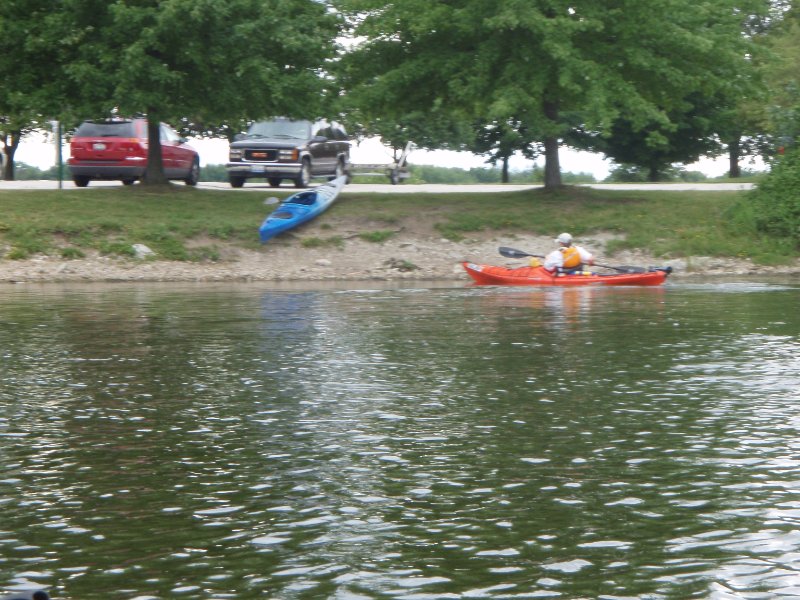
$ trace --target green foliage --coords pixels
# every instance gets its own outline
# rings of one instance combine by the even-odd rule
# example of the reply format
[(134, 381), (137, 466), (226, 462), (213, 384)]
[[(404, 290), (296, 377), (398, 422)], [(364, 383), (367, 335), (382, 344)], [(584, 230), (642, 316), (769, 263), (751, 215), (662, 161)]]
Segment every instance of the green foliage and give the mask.
[(102, 239), (96, 244), (96, 248), (102, 255), (116, 255), (128, 257), (134, 257), (135, 253), (133, 246), (130, 242), (118, 240), (108, 240)]
[[(18, 136), (42, 124), (43, 119), (58, 118), (71, 127), (83, 119), (105, 117), (113, 110), (123, 115), (147, 114), (152, 122), (169, 121), (197, 131), (218, 131), (219, 125), (278, 114), (307, 117), (322, 114), (335, 86), (322, 67), (335, 57), (338, 17), (322, 2), (314, 0), (120, 0), (112, 3), (106, 0), (3, 0), (0, 4), (0, 76), (4, 91), (0, 96), (0, 133), (14, 132)], [(164, 182), (161, 163), (153, 154), (160, 151), (156, 128), (151, 128), (150, 159), (144, 181)]]
[(117, 107), (122, 114), (156, 111), (169, 120), (176, 121), (188, 115), (203, 123), (318, 110), (320, 94), (327, 84), (318, 74), (319, 67), (334, 54), (334, 41), (337, 31), (336, 19), (321, 3), (310, 0), (218, 0), (211, 2), (192, 0), (145, 0), (141, 1), (98, 2), (91, 13), (66, 4), (61, 16), (78, 31), (95, 30), (93, 35), (84, 34), (68, 40), (75, 55), (66, 68), (76, 78), (85, 104), (105, 103), (108, 108)]
[(419, 267), (413, 263), (407, 260), (403, 259), (396, 259), (392, 258), (384, 263), (389, 267), (395, 269), (399, 271), (406, 272), (414, 271), (419, 269)]
[(197, 262), (217, 262), (221, 258), (219, 249), (214, 246), (202, 246), (191, 249), (190, 254), (190, 260)]
[(775, 160), (769, 174), (765, 176), (745, 200), (739, 203), (730, 213), (731, 221), (740, 226), (752, 225), (756, 231), (766, 235), (777, 242), (781, 240), (792, 245), (796, 248), (800, 248), (800, 147)]
[(212, 182), (228, 182), (228, 174), (224, 164), (210, 164), (202, 167), (200, 177), (201, 181)]
[(75, 259), (84, 258), (85, 254), (80, 248), (72, 247), (63, 247), (60, 252), (60, 256), (65, 259)]
[(301, 242), (302, 247), (307, 248), (316, 248), (331, 247), (342, 248), (344, 245), (344, 239), (340, 236), (334, 236), (326, 238), (314, 237), (304, 238)]
[[(634, 165), (624, 164), (615, 167), (611, 170), (604, 182), (609, 183), (641, 183), (650, 181), (649, 172), (648, 168)], [(664, 182), (702, 182), (708, 180), (707, 176), (701, 172), (695, 171), (688, 171), (682, 168), (672, 166), (665, 169), (660, 172), (659, 181)]]
[(369, 242), (376, 243), (381, 243), (387, 240), (393, 236), (397, 232), (390, 230), (379, 230), (377, 231), (363, 232), (359, 234), (359, 238)]
[(34, 225), (27, 223), (12, 227), (5, 233), (5, 238), (11, 246), (11, 250), (7, 253), (7, 257), (11, 259), (25, 259), (37, 254), (45, 254), (51, 249), (51, 240), (47, 236), (41, 235), (40, 229)]
[[(669, 115), (680, 114), (690, 93), (702, 98), (725, 97), (738, 89), (749, 66), (752, 38), (742, 35), (744, 17), (764, 10), (766, 2), (755, 0), (677, 0), (667, 3), (627, 2), (620, 6), (594, 0), (540, 3), (515, 0), (458, 0), (451, 2), (412, 0), (391, 3), (377, 0), (336, 0), (335, 5), (352, 20), (355, 34), (363, 40), (344, 56), (340, 66), (347, 101), (364, 115), (368, 128), (372, 119), (407, 122), (410, 114), (423, 114), (423, 122), (458, 120), (495, 126), (498, 135), (488, 140), (488, 149), (507, 154), (504, 144), (520, 132), (513, 144), (545, 143), (546, 167), (557, 158), (557, 141), (576, 131), (607, 132), (622, 114), (636, 131), (651, 123), (658, 128), (649, 141), (663, 141), (664, 133), (677, 128)], [(545, 185), (556, 187), (561, 182), (546, 168)], [(444, 136), (439, 143), (454, 141)]]
[(674, 163), (694, 163), (700, 156), (713, 154), (718, 147), (718, 142), (714, 139), (715, 116), (722, 101), (699, 94), (695, 94), (684, 99), (680, 106), (668, 112), (669, 124), (654, 122), (641, 125), (627, 118), (618, 118), (613, 124), (607, 138), (596, 138), (593, 148), (602, 152), (617, 163), (633, 165), (646, 169), (647, 181), (664, 181)]
[[(454, 184), (498, 184), (502, 182), (501, 170), (495, 167), (487, 167), (464, 169), (453, 167), (442, 167), (427, 165), (409, 165), (409, 172), (411, 176), (409, 183)], [(509, 184), (522, 184), (541, 185), (544, 181), (544, 173), (540, 167), (536, 166), (530, 169), (521, 171), (510, 171)], [(562, 175), (563, 182), (567, 184), (595, 183), (596, 179), (589, 173), (568, 173)]]
[(796, 5), (783, 14), (781, 19), (775, 19), (775, 26), (769, 29), (761, 39), (763, 46), (767, 49), (768, 55), (760, 61), (760, 70), (766, 82), (769, 92), (765, 102), (753, 108), (763, 119), (762, 127), (771, 134), (774, 143), (765, 149), (766, 158), (770, 160), (774, 157), (777, 147), (794, 147), (800, 137), (800, 45), (796, 42), (800, 36), (800, 7)]

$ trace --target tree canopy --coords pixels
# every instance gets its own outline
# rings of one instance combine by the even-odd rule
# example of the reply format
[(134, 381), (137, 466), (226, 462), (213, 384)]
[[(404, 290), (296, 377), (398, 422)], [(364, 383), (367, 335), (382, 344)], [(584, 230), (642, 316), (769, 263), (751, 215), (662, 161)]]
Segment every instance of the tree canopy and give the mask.
[(671, 127), (670, 112), (679, 109), (688, 93), (715, 95), (727, 87), (736, 86), (746, 65), (750, 42), (741, 32), (746, 16), (765, 10), (765, 0), (670, 0), (653, 4), (636, 0), (494, 0), (405, 0), (401, 4), (377, 0), (336, 0), (336, 5), (347, 14), (359, 43), (343, 60), (344, 85), (354, 104), (383, 115), (401, 115), (415, 109), (490, 122), (518, 118), (545, 148), (545, 186), (560, 186), (558, 145), (577, 123), (584, 130), (608, 134), (614, 121), (623, 114), (636, 131), (646, 126)]
[[(516, 151), (530, 157), (544, 153), (546, 186), (560, 186), (559, 146), (605, 151), (624, 145), (651, 170), (655, 154), (663, 161), (685, 162), (728, 145), (732, 158), (748, 140), (758, 139), (759, 127), (790, 142), (800, 132), (797, 39), (799, 10), (788, 0), (666, 0), (656, 3), (627, 0), (404, 0), (5, 0), (0, 5), (0, 127), (8, 154), (25, 132), (52, 118), (71, 124), (117, 112), (122, 115), (144, 114), (196, 133), (234, 132), (246, 120), (279, 115), (310, 118), (339, 110), (355, 133), (380, 136), (395, 149), (412, 140), (420, 147), (466, 150), (487, 155), (491, 163), (503, 162)], [(754, 93), (753, 66), (760, 66), (772, 92), (767, 103)], [(336, 41), (345, 20), (353, 43), (340, 50)], [(768, 57), (754, 61), (759, 46), (771, 49)], [(153, 181), (163, 181), (161, 173), (149, 173)], [(161, 160), (147, 161), (160, 171)]]
[(764, 44), (771, 52), (769, 59), (764, 62), (761, 68), (770, 94), (762, 106), (763, 114), (763, 128), (772, 133), (774, 143), (771, 149), (774, 153), (776, 147), (788, 148), (795, 145), (800, 137), (800, 43), (800, 5), (784, 12), (783, 18), (764, 36)]
[[(85, 0), (33, 0), (46, 17), (40, 27), (51, 34), (41, 42), (48, 58), (40, 57), (41, 66), (33, 73), (31, 86), (14, 85), (22, 103), (73, 123), (80, 119), (107, 116), (114, 110), (124, 115), (147, 114), (151, 127), (147, 181), (165, 182), (160, 160), (157, 127), (160, 120), (193, 122), (197, 128), (216, 127), (219, 123), (279, 115), (296, 116), (320, 113), (332, 81), (323, 68), (335, 57), (338, 18), (322, 3), (312, 0)], [(51, 97), (59, 106), (39, 102), (34, 90), (49, 78), (55, 81)], [(0, 74), (24, 71), (36, 61), (26, 59), (0, 63)], [(23, 13), (32, 2), (28, 0), (4, 0), (4, 5)], [(18, 35), (14, 42), (4, 41), (2, 49), (11, 52), (18, 43), (32, 44)], [(21, 114), (19, 107), (0, 107), (0, 114)], [(14, 29), (14, 24), (8, 20), (2, 30)], [(28, 16), (29, 23), (35, 23), (37, 16)]]
[(0, 4), (0, 136), (3, 142), (3, 151), (6, 157), (3, 176), (7, 179), (14, 179), (14, 155), (23, 135), (42, 125), (60, 110), (62, 97), (59, 79), (59, 70), (54, 60), (61, 48), (62, 40), (58, 23), (58, 15), (53, 12), (55, 5), (53, 0), (4, 0)]

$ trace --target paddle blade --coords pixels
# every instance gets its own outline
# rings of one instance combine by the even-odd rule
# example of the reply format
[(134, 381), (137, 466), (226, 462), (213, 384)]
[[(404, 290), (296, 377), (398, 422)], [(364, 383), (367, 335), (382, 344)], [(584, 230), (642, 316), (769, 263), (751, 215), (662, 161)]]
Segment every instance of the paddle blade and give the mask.
[(510, 258), (522, 258), (531, 257), (544, 258), (544, 256), (540, 255), (531, 254), (523, 251), (508, 247), (499, 247), (498, 252), (503, 256)]
[(648, 269), (643, 267), (629, 266), (624, 265), (616, 266), (594, 263), (596, 266), (611, 269), (618, 272), (628, 274), (640, 273), (644, 273), (648, 272)]
[(614, 268), (618, 271), (628, 274), (647, 273), (649, 269), (642, 267), (631, 266), (622, 265)]

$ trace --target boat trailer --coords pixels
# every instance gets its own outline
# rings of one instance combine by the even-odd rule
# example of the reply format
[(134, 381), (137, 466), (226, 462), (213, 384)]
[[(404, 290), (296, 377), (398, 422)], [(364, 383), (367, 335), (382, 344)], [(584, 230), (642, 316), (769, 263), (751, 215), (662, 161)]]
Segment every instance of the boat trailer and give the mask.
[(388, 177), (392, 185), (397, 185), (403, 180), (408, 179), (410, 176), (407, 166), (407, 158), (409, 153), (416, 147), (410, 140), (401, 153), (400, 157), (391, 163), (385, 164), (351, 164), (348, 173), (349, 177), (360, 176), (384, 176)]

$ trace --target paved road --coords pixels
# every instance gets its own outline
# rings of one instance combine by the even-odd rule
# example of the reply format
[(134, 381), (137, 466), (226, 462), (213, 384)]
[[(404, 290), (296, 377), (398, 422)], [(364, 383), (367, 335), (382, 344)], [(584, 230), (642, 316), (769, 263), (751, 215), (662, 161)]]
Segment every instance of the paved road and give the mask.
[[(484, 184), (464, 185), (434, 184), (401, 184), (397, 185), (385, 184), (353, 184), (346, 189), (361, 192), (396, 194), (477, 192), (494, 193), (539, 188), (539, 185)], [(593, 184), (586, 186), (597, 189), (618, 190), (683, 191), (692, 190), (719, 191), (734, 191), (751, 189), (754, 184), (748, 183), (658, 183), (654, 184)], [(58, 189), (59, 185), (56, 181), (0, 181), (0, 190), (11, 189)], [(268, 191), (275, 190), (265, 182), (249, 182), (239, 190), (234, 190), (228, 183), (218, 182), (201, 182), (198, 187), (204, 189), (222, 189), (234, 192), (244, 190), (259, 190)], [(122, 186), (119, 181), (92, 181), (89, 187), (112, 186)], [(71, 181), (63, 181), (63, 189), (77, 189)], [(295, 191), (294, 186), (285, 185), (279, 188), (283, 191)]]

